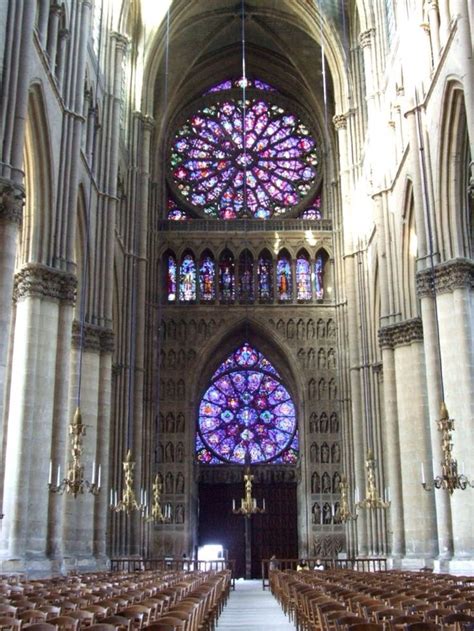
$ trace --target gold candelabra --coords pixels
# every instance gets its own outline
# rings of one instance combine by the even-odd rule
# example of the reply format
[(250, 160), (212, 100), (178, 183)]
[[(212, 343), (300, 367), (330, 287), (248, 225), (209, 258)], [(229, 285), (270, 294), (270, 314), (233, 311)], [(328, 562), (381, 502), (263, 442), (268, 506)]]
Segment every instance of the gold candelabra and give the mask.
[(389, 507), (391, 503), (389, 499), (385, 500), (379, 496), (375, 481), (375, 460), (372, 449), (369, 449), (367, 455), (366, 462), (367, 478), (366, 497), (360, 501), (356, 501), (356, 508), (367, 509), (385, 509)]
[(162, 487), (163, 487), (161, 475), (157, 472), (152, 487), (152, 499), (151, 514), (147, 517), (146, 522), (153, 522), (164, 523), (170, 521), (171, 513), (169, 504), (166, 504), (163, 511), (161, 501)]
[(453, 447), (452, 436), (454, 429), (454, 419), (450, 419), (446, 406), (443, 400), (440, 410), (440, 418), (437, 422), (438, 429), (441, 433), (443, 458), (441, 462), (441, 474), (434, 478), (431, 484), (426, 483), (424, 472), (423, 463), (421, 464), (422, 480), (422, 486), (426, 491), (430, 491), (434, 488), (448, 490), (451, 495), (457, 489), (464, 490), (469, 486), (474, 486), (464, 473), (458, 474), (458, 462), (453, 456), (452, 451)]
[(252, 498), (252, 484), (254, 476), (250, 474), (248, 467), (244, 475), (244, 480), (245, 496), (241, 500), (241, 504), (239, 508), (236, 508), (236, 503), (234, 499), (232, 512), (235, 514), (240, 514), (249, 519), (252, 514), (253, 514), (266, 512), (265, 499), (263, 499), (262, 508), (258, 507), (256, 498)]
[(69, 426), (69, 433), (71, 437), (71, 451), (72, 461), (69, 465), (64, 478), (61, 480), (61, 468), (58, 464), (56, 485), (52, 482), (53, 472), (52, 461), (50, 461), (49, 476), (48, 484), (50, 492), (62, 494), (65, 493), (72, 495), (75, 499), (78, 494), (83, 494), (85, 490), (94, 495), (98, 495), (101, 487), (101, 465), (98, 466), (97, 475), (96, 479), (96, 465), (94, 460), (92, 468), (92, 481), (84, 480), (84, 466), (81, 461), (83, 449), (83, 444), (82, 440), (86, 432), (86, 428), (82, 421), (82, 415), (79, 407), (77, 407), (72, 423)]
[(346, 523), (351, 520), (357, 520), (357, 514), (353, 514), (350, 510), (348, 499), (348, 485), (346, 477), (342, 475), (341, 482), (339, 483), (340, 497), (340, 502), (339, 507), (335, 515), (334, 519), (335, 523)]
[(114, 497), (114, 493), (111, 489), (111, 496), (110, 509), (116, 512), (125, 512), (129, 514), (133, 511), (145, 512), (146, 506), (146, 497), (143, 497), (143, 492), (140, 504), (137, 501), (133, 487), (135, 462), (132, 459), (131, 450), (129, 449), (123, 463), (124, 483), (121, 502), (117, 502), (117, 492), (115, 492), (115, 499)]

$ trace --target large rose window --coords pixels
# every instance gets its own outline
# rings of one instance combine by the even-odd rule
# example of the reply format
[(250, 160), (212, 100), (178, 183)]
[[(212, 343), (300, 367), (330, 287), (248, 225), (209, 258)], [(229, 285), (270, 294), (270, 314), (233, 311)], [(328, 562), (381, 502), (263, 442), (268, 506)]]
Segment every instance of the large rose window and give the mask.
[(288, 391), (281, 381), (279, 374), (265, 357), (246, 342), (216, 370), (200, 404), (196, 448), (198, 461), (207, 464), (216, 464), (224, 462), (240, 464), (274, 462), (291, 464), (296, 462), (298, 451), (298, 439), (295, 406)]
[(199, 212), (211, 217), (226, 219), (245, 217), (267, 219), (284, 213), (301, 203), (315, 183), (317, 159), (315, 144), (309, 130), (295, 114), (286, 111), (279, 105), (262, 98), (249, 99), (245, 103), (245, 114), (242, 100), (238, 101), (229, 98), (201, 108), (178, 129), (172, 142), (171, 151), (171, 183), (178, 196)]

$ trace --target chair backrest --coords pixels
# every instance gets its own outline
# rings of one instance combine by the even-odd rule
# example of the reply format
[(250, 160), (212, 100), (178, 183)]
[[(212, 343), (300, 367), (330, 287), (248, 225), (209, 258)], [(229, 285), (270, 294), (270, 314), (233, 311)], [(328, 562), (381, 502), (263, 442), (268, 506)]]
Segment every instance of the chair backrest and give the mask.
[(106, 623), (96, 623), (87, 628), (91, 631), (117, 631), (118, 627), (112, 624)]
[(48, 619), (48, 623), (55, 625), (58, 629), (58, 631), (77, 631), (79, 624), (79, 620), (70, 616), (59, 616), (52, 618)]
[(130, 631), (132, 620), (126, 617), (118, 615), (113, 615), (107, 617), (103, 619), (102, 623), (112, 624), (116, 626), (116, 627), (125, 631)]
[(46, 622), (42, 622), (38, 623), (35, 623), (26, 625), (21, 628), (27, 628), (31, 631), (57, 631), (57, 627), (56, 626)]
[(14, 630), (17, 629), (21, 629), (22, 623), (22, 621), (16, 618), (9, 616), (3, 616), (1, 617), (0, 618), (0, 629), (10, 629)]
[(0, 616), (3, 617), (8, 616), (15, 617), (15, 616), (17, 612), (17, 607), (7, 604), (0, 604)]

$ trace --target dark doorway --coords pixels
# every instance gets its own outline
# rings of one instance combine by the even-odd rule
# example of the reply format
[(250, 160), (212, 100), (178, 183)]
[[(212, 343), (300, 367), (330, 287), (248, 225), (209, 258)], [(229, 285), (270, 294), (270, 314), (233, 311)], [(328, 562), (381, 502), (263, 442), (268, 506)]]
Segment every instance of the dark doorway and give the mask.
[[(261, 578), (261, 558), (269, 558), (274, 554), (279, 558), (296, 558), (298, 553), (297, 526), (296, 482), (283, 482), (280, 483), (254, 484), (253, 491), (260, 507), (264, 497), (266, 502), (266, 513), (251, 516), (252, 560), (252, 578)], [(243, 483), (219, 484), (201, 483), (199, 489), (199, 545), (220, 544), (228, 551), (228, 558), (236, 561), (236, 578), (245, 576), (245, 554), (244, 517), (232, 513), (232, 500), (236, 499), (236, 504), (240, 506), (240, 499), (243, 495)]]

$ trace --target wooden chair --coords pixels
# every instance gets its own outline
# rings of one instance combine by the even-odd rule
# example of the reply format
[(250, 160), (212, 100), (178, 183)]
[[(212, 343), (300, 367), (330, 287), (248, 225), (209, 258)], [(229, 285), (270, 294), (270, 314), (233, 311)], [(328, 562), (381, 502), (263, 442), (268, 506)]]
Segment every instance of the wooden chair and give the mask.
[[(193, 616), (192, 612), (179, 610), (178, 608), (173, 608), (166, 617), (171, 618), (182, 621), (184, 624), (183, 630), (187, 631), (192, 631), (192, 626)], [(162, 620), (165, 618), (163, 616)]]
[(428, 622), (417, 622), (406, 624), (404, 628), (407, 631), (441, 631), (442, 626), (432, 622)]
[(348, 629), (350, 631), (384, 631), (385, 627), (384, 624), (365, 622), (367, 623), (357, 623), (349, 626)]
[(0, 630), (9, 629), (13, 631), (19, 631), (22, 625), (22, 621), (16, 618), (8, 616), (0, 617)]
[(81, 628), (86, 626), (90, 626), (95, 623), (95, 613), (85, 610), (79, 609), (69, 613), (69, 616), (79, 620), (79, 627)]
[(415, 616), (407, 614), (401, 614), (403, 615), (396, 616), (386, 621), (388, 624), (388, 628), (393, 631), (397, 631), (403, 629), (407, 624), (411, 624), (415, 622), (423, 622)]
[(40, 623), (35, 623), (26, 625), (21, 628), (26, 628), (30, 631), (57, 631), (57, 630), (56, 626), (46, 622), (38, 622)]
[(22, 621), (23, 625), (31, 624), (46, 621), (47, 615), (46, 613), (39, 610), (33, 609), (29, 609), (20, 613), (17, 617)]
[(368, 622), (367, 620), (357, 615), (358, 614), (339, 612), (344, 615), (338, 617), (334, 620), (336, 628), (340, 631), (347, 629), (350, 625), (355, 624)]
[(59, 631), (76, 631), (79, 627), (79, 620), (70, 616), (58, 616), (53, 618), (48, 619), (48, 623), (55, 625)]
[(96, 623), (87, 628), (91, 631), (117, 631), (118, 627), (112, 624), (106, 623)]
[(47, 615), (46, 619), (48, 620), (52, 618), (60, 616), (61, 612), (61, 608), (57, 606), (51, 605), (41, 605), (38, 610), (43, 612)]
[(86, 611), (90, 611), (94, 613), (95, 615), (95, 620), (98, 621), (93, 623), (96, 624), (102, 621), (102, 619), (108, 616), (109, 614), (109, 609), (105, 607), (94, 604), (84, 607), (85, 612)]
[(446, 629), (450, 629), (453, 631), (461, 631), (464, 627), (466, 625), (470, 623), (474, 623), (474, 616), (469, 615), (462, 612), (454, 612), (456, 613), (451, 613), (441, 618), (441, 624), (444, 630)]
[(132, 622), (130, 618), (118, 615), (112, 615), (103, 619), (102, 622), (108, 624), (112, 624), (116, 626), (116, 628), (122, 631), (130, 631)]
[(165, 624), (171, 626), (172, 631), (185, 631), (186, 627), (186, 621), (174, 617), (170, 615), (166, 615), (156, 622), (148, 626), (147, 629), (151, 631), (157, 631), (156, 626), (154, 625)]
[(1, 604), (0, 607), (0, 617), (15, 617), (17, 613), (17, 607), (7, 604)]
[(147, 630), (152, 631), (176, 631), (176, 627), (172, 624), (164, 622), (158, 621), (153, 623), (147, 627)]

